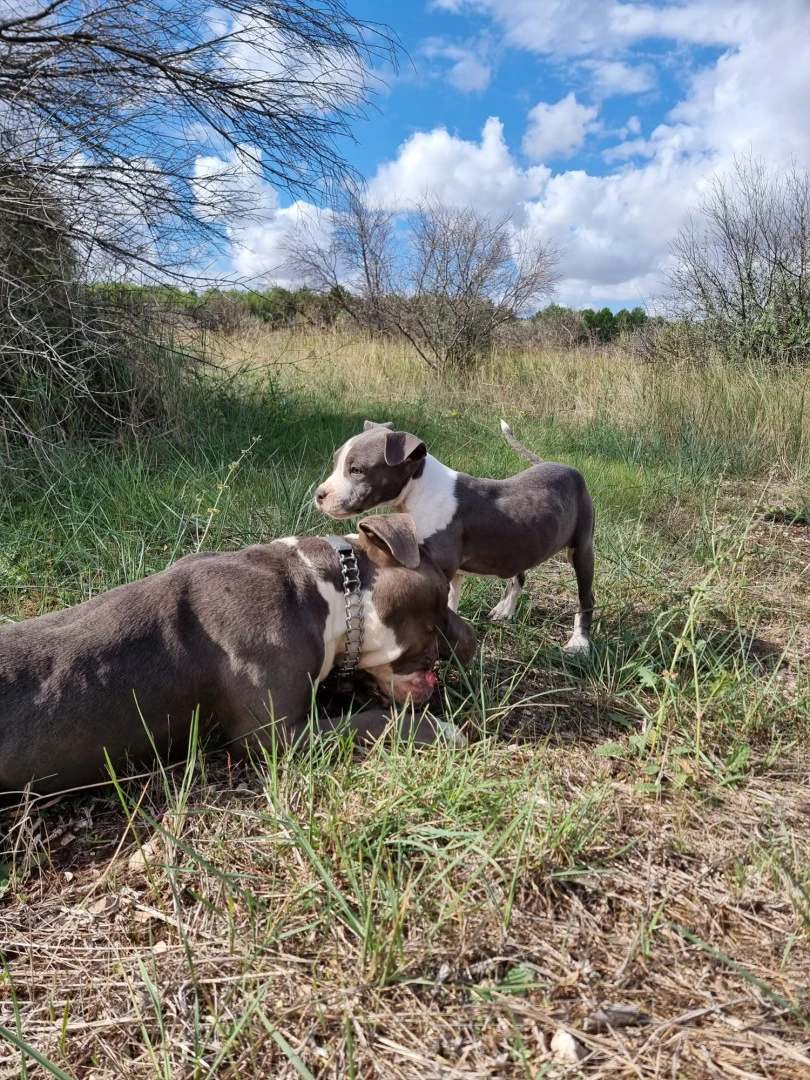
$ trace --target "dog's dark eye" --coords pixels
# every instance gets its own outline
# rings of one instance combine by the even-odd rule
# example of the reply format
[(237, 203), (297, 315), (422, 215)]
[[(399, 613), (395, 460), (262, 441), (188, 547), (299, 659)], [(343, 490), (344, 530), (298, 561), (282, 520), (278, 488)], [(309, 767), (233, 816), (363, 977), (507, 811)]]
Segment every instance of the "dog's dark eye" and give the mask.
[(349, 469), (350, 475), (361, 476), (363, 475), (363, 470), (359, 466), (353, 465)]

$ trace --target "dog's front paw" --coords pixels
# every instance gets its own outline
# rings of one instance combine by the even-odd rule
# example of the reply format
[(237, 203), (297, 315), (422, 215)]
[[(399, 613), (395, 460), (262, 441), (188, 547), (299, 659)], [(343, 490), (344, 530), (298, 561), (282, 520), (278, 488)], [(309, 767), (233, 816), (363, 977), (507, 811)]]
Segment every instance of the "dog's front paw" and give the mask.
[(490, 621), (497, 621), (506, 622), (511, 620), (514, 613), (514, 603), (508, 603), (506, 599), (498, 603), (489, 613), (488, 617)]
[(467, 746), (468, 740), (461, 730), (454, 724), (448, 721), (438, 721), (438, 727), (444, 739), (450, 744), (460, 749)]

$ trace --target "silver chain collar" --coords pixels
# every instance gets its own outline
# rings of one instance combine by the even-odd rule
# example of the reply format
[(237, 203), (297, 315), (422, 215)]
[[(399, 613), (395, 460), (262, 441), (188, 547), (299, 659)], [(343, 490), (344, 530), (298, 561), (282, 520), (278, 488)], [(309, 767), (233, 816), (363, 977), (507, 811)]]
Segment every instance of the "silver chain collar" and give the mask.
[(343, 586), (346, 617), (346, 642), (342, 664), (334, 673), (339, 678), (347, 678), (353, 675), (357, 668), (362, 651), (364, 639), (364, 618), (359, 568), (353, 546), (344, 537), (331, 535), (322, 538), (338, 552)]

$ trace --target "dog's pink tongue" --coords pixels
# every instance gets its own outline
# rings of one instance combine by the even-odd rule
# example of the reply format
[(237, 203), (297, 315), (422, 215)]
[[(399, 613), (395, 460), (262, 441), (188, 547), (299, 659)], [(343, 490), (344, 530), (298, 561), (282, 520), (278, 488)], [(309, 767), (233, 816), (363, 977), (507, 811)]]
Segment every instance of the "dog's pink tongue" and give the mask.
[(425, 673), (425, 680), (428, 686), (431, 690), (435, 689), (438, 684), (438, 678), (434, 672), (430, 671)]

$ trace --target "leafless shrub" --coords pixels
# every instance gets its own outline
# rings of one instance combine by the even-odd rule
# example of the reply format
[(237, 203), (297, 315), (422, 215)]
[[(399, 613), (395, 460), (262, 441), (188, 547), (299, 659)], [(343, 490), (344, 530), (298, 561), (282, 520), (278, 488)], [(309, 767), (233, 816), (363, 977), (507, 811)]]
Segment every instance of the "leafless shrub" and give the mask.
[[(213, 7), (198, 0), (176, 0), (168, 7), (157, 0), (99, 0), (85, 6), (54, 0), (19, 6), (20, 15), (0, 17), (0, 155), (17, 173), (40, 181), (71, 211), (63, 226), (87, 256), (125, 268), (187, 268), (194, 245), (223, 237), (227, 218), (250, 213), (257, 194), (252, 175), (298, 193), (326, 187), (347, 172), (334, 137), (346, 133), (372, 92), (368, 61), (391, 54), (389, 38), (351, 17), (340, 0), (292, 0), (284, 4), (246, 0), (223, 0)], [(222, 161), (201, 166), (200, 157), (206, 153)]]
[(199, 356), (192, 347), (177, 348), (165, 306), (136, 301), (131, 290), (121, 287), (94, 285), (81, 281), (77, 247), (66, 234), (64, 207), (47, 188), (7, 167), (0, 169), (0, 437), (7, 447), (9, 438), (23, 437), (30, 442), (51, 442), (67, 436), (101, 431), (122, 423), (134, 426), (169, 414), (168, 390), (177, 374)]
[(450, 207), (428, 199), (399, 218), (393, 210), (371, 205), (358, 190), (349, 190), (343, 207), (334, 215), (334, 226), (328, 239), (304, 227), (289, 244), (287, 259), (290, 270), (318, 291), (329, 291), (356, 323), (372, 332), (398, 334), (409, 341), (423, 361), (438, 373), (468, 368), (492, 343), (495, 332), (552, 290), (557, 278), (557, 250), (550, 244), (514, 229), (509, 217), (492, 218), (469, 207)]
[(287, 3), (222, 0), (214, 7), (197, 0), (175, 0), (168, 6), (157, 0), (101, 0), (79, 5), (63, 0), (0, 5), (0, 430), (50, 438), (79, 411), (115, 419), (130, 415), (135, 383), (132, 350), (151, 342), (151, 357), (162, 355), (166, 334), (157, 326), (143, 339), (145, 308), (139, 307), (137, 334), (132, 331), (133, 302), (101, 311), (97, 281), (187, 281), (195, 265), (205, 265), (227, 235), (228, 222), (250, 216), (264, 195), (258, 178), (297, 193), (328, 187), (347, 173), (334, 137), (346, 133), (372, 92), (370, 61), (393, 54), (386, 34), (351, 17), (340, 0), (291, 0)]
[(810, 357), (810, 174), (795, 165), (787, 170), (771, 169), (751, 157), (739, 158), (728, 176), (715, 176), (697, 213), (672, 244), (673, 266), (667, 277), (669, 315), (680, 322), (679, 334), (689, 350), (730, 360), (761, 360), (767, 362), (806, 362)]

